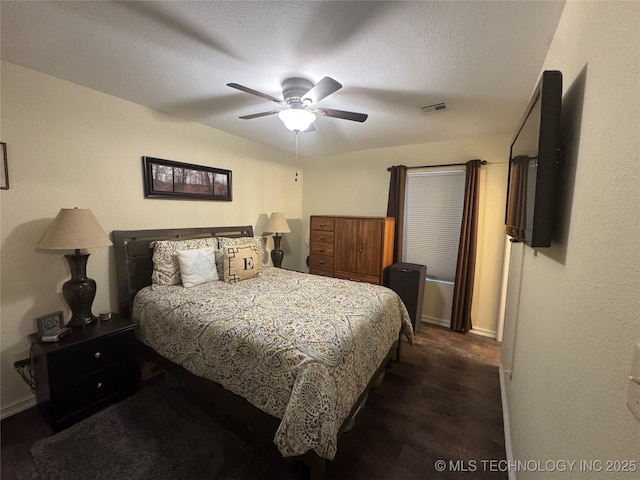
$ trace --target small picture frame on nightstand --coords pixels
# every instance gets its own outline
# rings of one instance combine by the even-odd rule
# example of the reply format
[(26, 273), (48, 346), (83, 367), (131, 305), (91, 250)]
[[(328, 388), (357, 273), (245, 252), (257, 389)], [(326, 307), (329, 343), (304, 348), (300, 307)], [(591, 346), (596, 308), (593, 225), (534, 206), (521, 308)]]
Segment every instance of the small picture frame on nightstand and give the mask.
[(52, 336), (64, 329), (63, 313), (62, 311), (59, 311), (51, 313), (36, 318), (37, 328), (39, 337), (47, 337)]

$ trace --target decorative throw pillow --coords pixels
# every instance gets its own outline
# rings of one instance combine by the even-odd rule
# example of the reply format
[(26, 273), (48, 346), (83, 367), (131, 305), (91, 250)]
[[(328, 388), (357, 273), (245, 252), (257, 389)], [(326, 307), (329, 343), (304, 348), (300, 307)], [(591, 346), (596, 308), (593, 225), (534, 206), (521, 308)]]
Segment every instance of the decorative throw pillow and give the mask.
[(222, 249), (224, 246), (231, 245), (237, 245), (251, 243), (256, 245), (261, 262), (260, 263), (260, 269), (262, 269), (262, 265), (264, 261), (264, 250), (263, 239), (260, 237), (241, 237), (237, 238), (225, 237), (218, 237), (218, 240), (220, 249), (216, 253), (216, 260), (219, 277), (224, 278), (223, 254)]
[(154, 250), (152, 259), (154, 264), (154, 269), (152, 273), (152, 283), (155, 285), (173, 285), (181, 283), (180, 270), (177, 255), (178, 251), (199, 249), (206, 248), (217, 248), (218, 244), (216, 238), (210, 237), (205, 238), (178, 240), (165, 240), (152, 242), (151, 245)]
[(221, 248), (223, 255), (223, 277), (225, 282), (230, 283), (234, 283), (254, 277), (259, 273), (262, 267), (262, 260), (259, 249), (254, 241), (250, 243), (231, 245), (226, 245)]
[(216, 265), (215, 248), (206, 248), (202, 249), (177, 251), (177, 255), (183, 287), (190, 287), (213, 281), (219, 280), (219, 277)]

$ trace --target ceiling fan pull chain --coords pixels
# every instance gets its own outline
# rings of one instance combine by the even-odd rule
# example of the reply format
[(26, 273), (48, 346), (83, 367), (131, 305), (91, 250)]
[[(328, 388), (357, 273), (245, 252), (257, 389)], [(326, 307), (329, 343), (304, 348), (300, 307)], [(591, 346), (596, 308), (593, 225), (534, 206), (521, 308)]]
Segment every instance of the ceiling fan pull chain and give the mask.
[(295, 182), (299, 181), (298, 180), (298, 136), (299, 132), (297, 131), (295, 131), (295, 157), (296, 165)]

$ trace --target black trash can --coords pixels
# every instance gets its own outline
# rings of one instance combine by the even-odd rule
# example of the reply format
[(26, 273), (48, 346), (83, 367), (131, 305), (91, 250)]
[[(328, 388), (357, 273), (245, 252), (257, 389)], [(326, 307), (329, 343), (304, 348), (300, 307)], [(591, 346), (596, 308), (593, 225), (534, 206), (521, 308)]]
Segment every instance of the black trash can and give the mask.
[(403, 301), (408, 311), (415, 333), (419, 329), (423, 303), (424, 291), (424, 286), (427, 268), (425, 265), (409, 263), (396, 263), (387, 268), (387, 287), (395, 291)]

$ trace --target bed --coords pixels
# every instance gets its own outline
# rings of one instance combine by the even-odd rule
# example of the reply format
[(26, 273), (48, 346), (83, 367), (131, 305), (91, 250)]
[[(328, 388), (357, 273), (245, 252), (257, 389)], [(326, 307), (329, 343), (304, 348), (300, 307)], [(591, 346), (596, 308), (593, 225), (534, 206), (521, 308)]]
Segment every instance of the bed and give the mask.
[(187, 288), (181, 285), (151, 285), (153, 242), (160, 240), (181, 240), (210, 237), (227, 238), (253, 237), (252, 226), (184, 229), (114, 231), (120, 312), (136, 322), (141, 351), (155, 362), (211, 401), (215, 409), (242, 419), (251, 428), (271, 438), (283, 456), (299, 458), (310, 467), (312, 478), (323, 478), (326, 459), (333, 459), (337, 449), (337, 441), (364, 402), (372, 385), (381, 374), (396, 348), (402, 333), (412, 342), (411, 322), (403, 303), (395, 293), (384, 287), (318, 276), (265, 266), (256, 277), (234, 283), (215, 281)]

